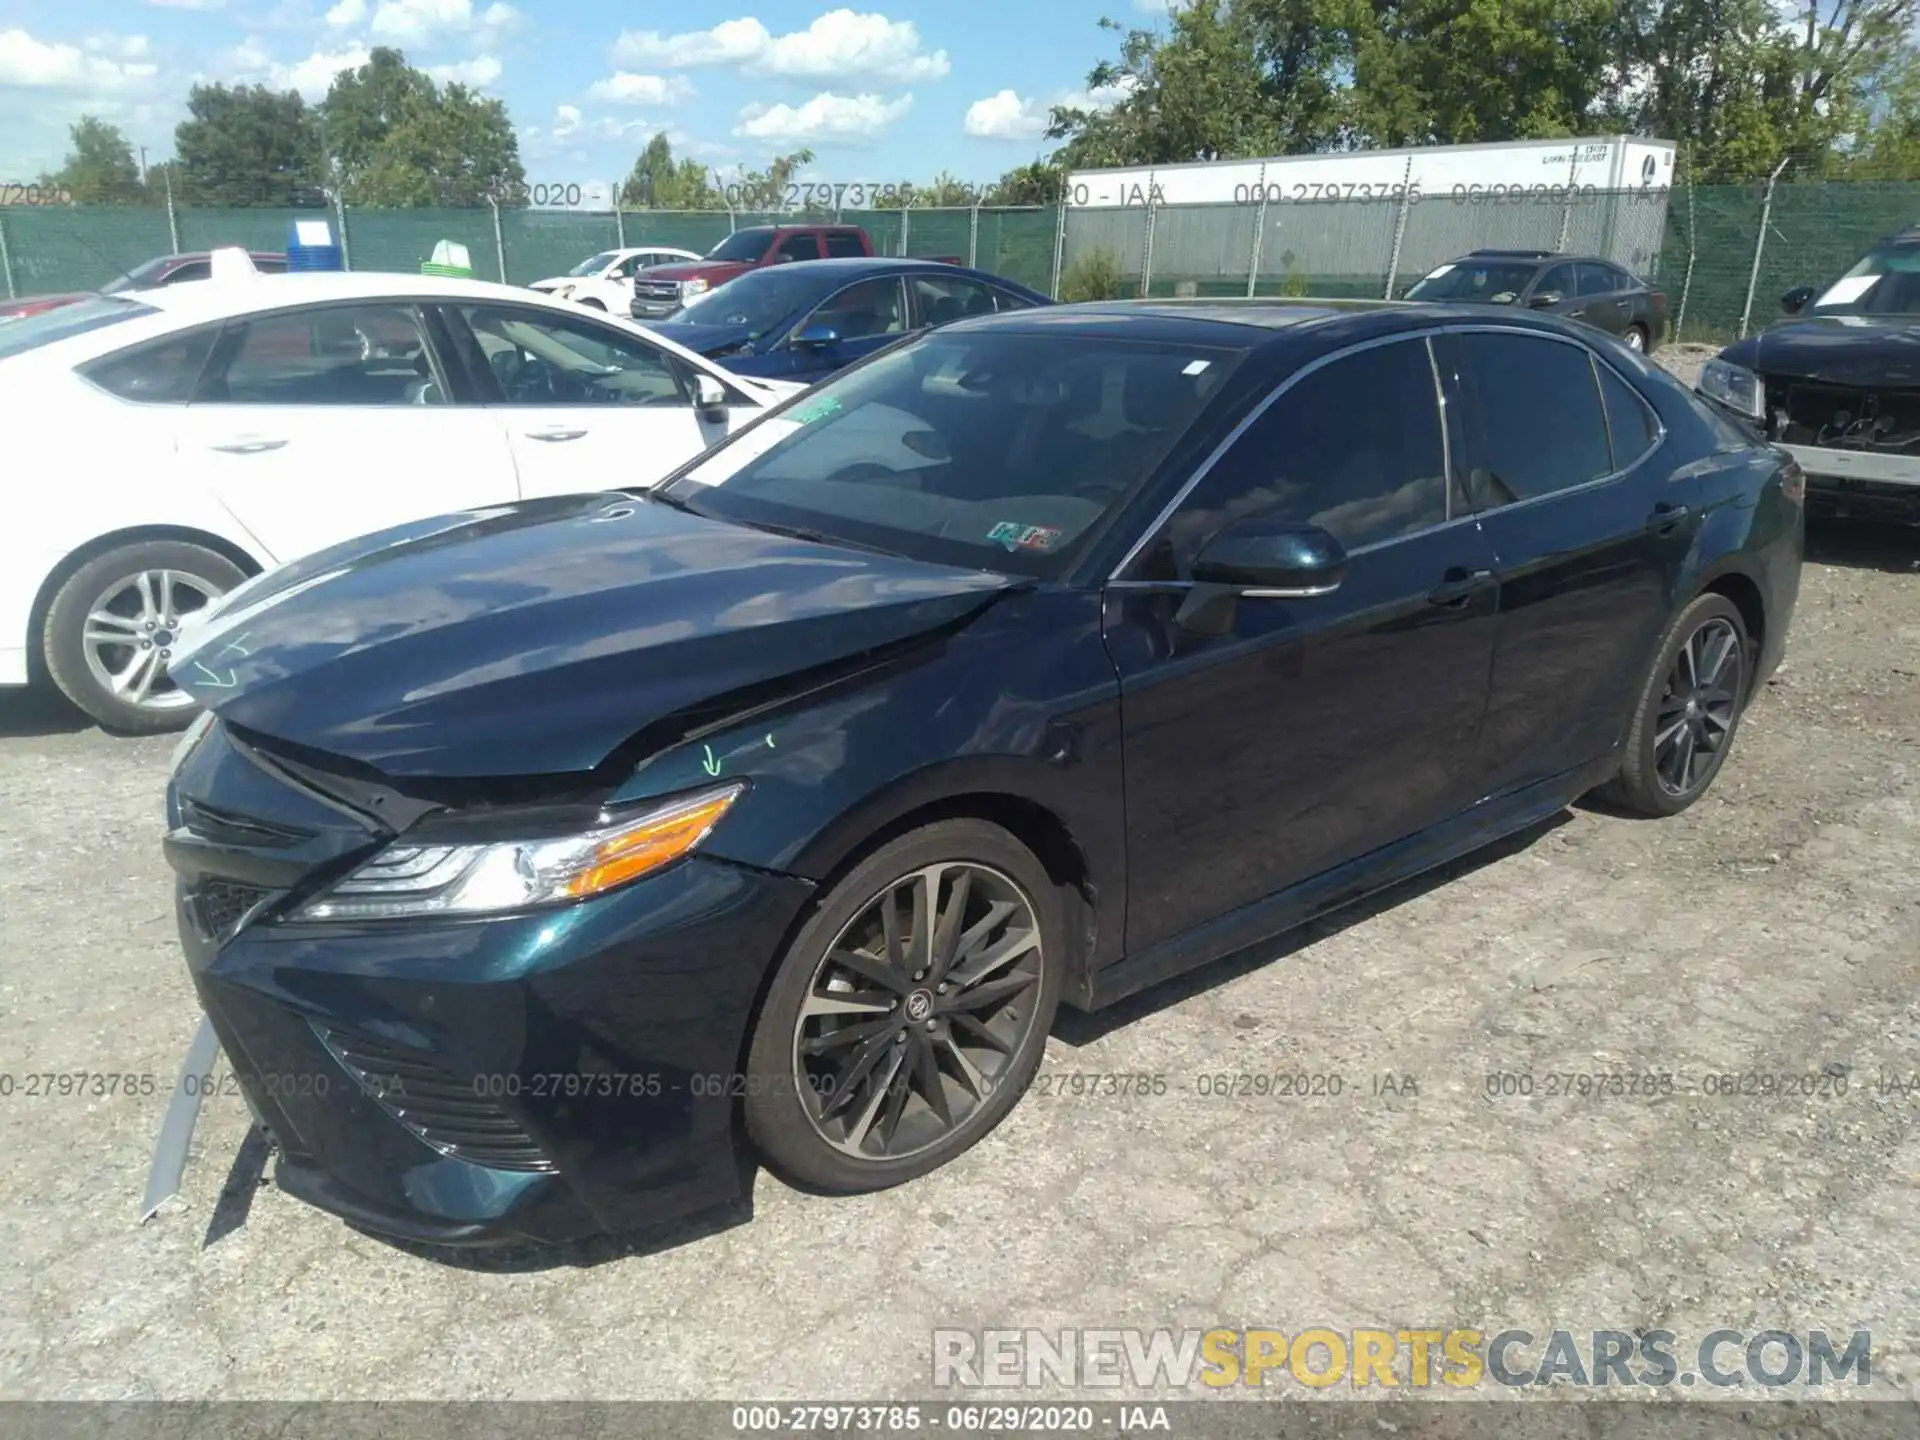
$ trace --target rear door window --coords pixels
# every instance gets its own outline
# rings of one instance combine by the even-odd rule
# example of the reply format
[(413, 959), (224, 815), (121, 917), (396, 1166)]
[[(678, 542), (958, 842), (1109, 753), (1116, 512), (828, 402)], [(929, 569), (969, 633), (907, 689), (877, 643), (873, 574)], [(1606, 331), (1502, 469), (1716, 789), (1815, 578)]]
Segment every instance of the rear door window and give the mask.
[(1477, 462), (1466, 475), (1468, 494), (1476, 508), (1486, 509), (1547, 496), (1608, 475), (1613, 469), (1608, 423), (1590, 353), (1580, 345), (1536, 334), (1482, 331), (1457, 335), (1460, 365), (1471, 386), (1479, 440)]
[(818, 238), (812, 233), (786, 236), (781, 242), (776, 252), (776, 261), (803, 261), (821, 258)]
[(849, 232), (829, 232), (825, 238), (828, 258), (842, 258), (863, 257), (867, 252), (859, 235)]
[(1617, 273), (1604, 264), (1582, 262), (1575, 267), (1578, 295), (1584, 297), (1604, 295), (1613, 293), (1620, 288)]
[(221, 343), (226, 360), (207, 372), (195, 396), (196, 403), (271, 405), (377, 406), (446, 403), (446, 391), (417, 313), (407, 305), (330, 306), (264, 316), (234, 327), (234, 338)]

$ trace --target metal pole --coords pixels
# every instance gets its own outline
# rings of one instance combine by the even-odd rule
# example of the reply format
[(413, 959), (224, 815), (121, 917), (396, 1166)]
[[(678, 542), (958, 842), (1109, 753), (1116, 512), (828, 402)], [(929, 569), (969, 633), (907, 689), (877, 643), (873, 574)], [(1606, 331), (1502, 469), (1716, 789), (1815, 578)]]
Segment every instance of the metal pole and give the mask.
[(903, 198), (900, 212), (901, 220), (899, 240), (899, 255), (905, 258), (908, 254), (910, 222), (911, 194)]
[(1568, 195), (1563, 210), (1562, 222), (1558, 239), (1555, 247), (1556, 253), (1564, 253), (1567, 247), (1570, 231), (1570, 224), (1577, 184), (1578, 146), (1573, 148), (1573, 157), (1570, 161)]
[(343, 191), (336, 188), (334, 196), (336, 216), (339, 229), (339, 237), (342, 256), (343, 269), (350, 271), (352, 267), (352, 261), (346, 209)]
[(501, 283), (506, 283), (506, 262), (503, 232), (501, 223), (499, 206), (496, 198), (490, 197), (493, 231), (496, 248), (497, 274)]
[(1149, 298), (1151, 291), (1154, 249), (1156, 210), (1153, 201), (1154, 188), (1153, 171), (1149, 169), (1145, 194), (1146, 214), (1146, 227), (1143, 250), (1143, 265), (1139, 298)]
[(1690, 168), (1685, 172), (1686, 179), (1688, 257), (1673, 333), (1676, 340), (1682, 336), (1696, 256), (1696, 240), (1693, 184)]
[(616, 181), (610, 192), (612, 197), (616, 227), (616, 239), (618, 248), (625, 249), (627, 244), (619, 183)]
[(9, 299), (17, 298), (17, 294), (11, 258), (6, 239), (5, 216), (0, 212), (0, 270), (3, 274)]
[(1397, 218), (1385, 288), (1384, 298), (1392, 300), (1403, 249), (1405, 231), (1412, 199), (1411, 175), (1413, 160), (1409, 155), (1403, 177), (1402, 194)]
[(967, 263), (969, 268), (977, 268), (980, 203), (976, 198), (970, 210), (970, 226)]
[(171, 164), (165, 172), (166, 186), (166, 210), (171, 248), (171, 252), (177, 254), (181, 251), (181, 246), (171, 178)]
[(1788, 163), (1788, 157), (1783, 157), (1769, 177), (1764, 195), (1759, 231), (1757, 236), (1739, 331), (1738, 338), (1746, 338), (1763, 255), (1765, 238), (1770, 225), (1771, 208), (1777, 179)]
[(1068, 198), (1066, 181), (1063, 181), (1061, 193), (1056, 202), (1056, 231), (1049, 296), (1055, 300), (1059, 300), (1067, 225)]
[(1245, 296), (1250, 299), (1256, 295), (1256, 286), (1263, 245), (1267, 204), (1266, 181), (1266, 163), (1262, 161), (1259, 172), (1259, 195), (1250, 247), (1249, 264)]

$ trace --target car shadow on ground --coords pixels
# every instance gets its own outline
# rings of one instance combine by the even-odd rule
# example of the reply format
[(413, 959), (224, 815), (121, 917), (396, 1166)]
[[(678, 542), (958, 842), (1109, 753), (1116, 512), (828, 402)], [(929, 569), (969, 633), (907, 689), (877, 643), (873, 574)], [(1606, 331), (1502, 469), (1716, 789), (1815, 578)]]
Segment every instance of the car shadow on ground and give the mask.
[(1904, 526), (1859, 520), (1809, 517), (1805, 557), (1808, 562), (1851, 569), (1877, 570), (1886, 573), (1920, 575), (1920, 526)]
[(75, 733), (96, 726), (95, 721), (68, 701), (60, 692), (49, 685), (34, 685), (24, 689), (0, 688), (0, 738), (22, 738)]

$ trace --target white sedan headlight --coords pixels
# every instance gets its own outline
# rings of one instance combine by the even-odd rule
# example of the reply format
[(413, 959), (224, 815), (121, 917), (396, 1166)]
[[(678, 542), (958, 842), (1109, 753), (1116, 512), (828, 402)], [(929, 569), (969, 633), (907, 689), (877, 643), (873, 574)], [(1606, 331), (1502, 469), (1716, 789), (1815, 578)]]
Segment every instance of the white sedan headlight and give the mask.
[(394, 842), (291, 915), (294, 921), (352, 921), (493, 914), (571, 903), (595, 897), (655, 871), (695, 850), (746, 787), (736, 783), (697, 792), (618, 820), (611, 820), (579, 833), (548, 838), (448, 844)]
[(1757, 420), (1765, 418), (1764, 388), (1759, 376), (1745, 368), (1717, 358), (1706, 362), (1698, 383), (1702, 393), (1728, 407)]
[(693, 278), (681, 282), (680, 290), (681, 298), (683, 302), (706, 292), (709, 288), (709, 282), (703, 278)]

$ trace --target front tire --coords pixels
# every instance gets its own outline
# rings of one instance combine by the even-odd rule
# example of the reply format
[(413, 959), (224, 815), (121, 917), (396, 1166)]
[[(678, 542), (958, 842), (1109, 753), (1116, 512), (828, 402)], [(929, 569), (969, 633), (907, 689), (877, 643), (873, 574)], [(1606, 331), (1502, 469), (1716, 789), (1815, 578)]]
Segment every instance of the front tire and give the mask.
[(1622, 338), (1629, 349), (1643, 354), (1650, 350), (1649, 338), (1646, 331), (1640, 326), (1636, 324), (1629, 326)]
[(897, 1185), (943, 1166), (985, 1136), (1010, 1112), (1039, 1066), (1062, 989), (1068, 935), (1062, 893), (1033, 854), (1003, 828), (966, 818), (928, 825), (883, 845), (835, 885), (789, 946), (756, 1021), (748, 1055), (744, 1107), (748, 1134), (765, 1161), (794, 1180), (829, 1193), (863, 1193)]
[(603, 302), (594, 298), (584, 298), (579, 302), (583, 307), (593, 309), (604, 313), (607, 308)]
[(1679, 814), (1707, 792), (1729, 753), (1751, 682), (1753, 651), (1740, 610), (1722, 595), (1710, 593), (1697, 597), (1677, 617), (1644, 684), (1626, 741), (1620, 773), (1597, 792), (1602, 800), (1636, 815), (1661, 818)]
[(233, 562), (206, 547), (177, 541), (147, 541), (117, 547), (84, 564), (60, 586), (48, 609), (41, 639), (48, 674), (69, 700), (109, 730), (129, 734), (162, 733), (189, 725), (197, 709), (192, 697), (167, 678), (166, 665), (179, 623), (237, 586), (246, 576)]

